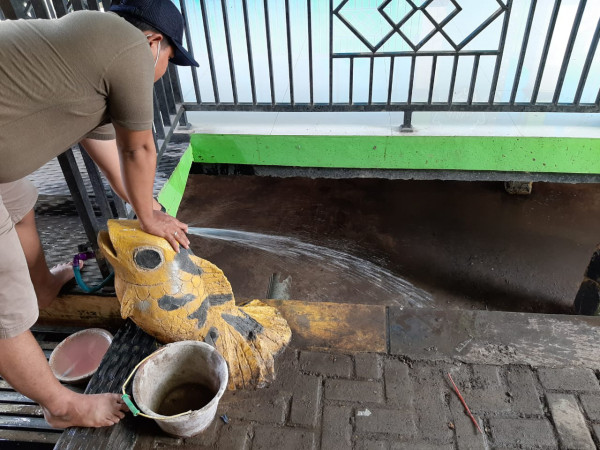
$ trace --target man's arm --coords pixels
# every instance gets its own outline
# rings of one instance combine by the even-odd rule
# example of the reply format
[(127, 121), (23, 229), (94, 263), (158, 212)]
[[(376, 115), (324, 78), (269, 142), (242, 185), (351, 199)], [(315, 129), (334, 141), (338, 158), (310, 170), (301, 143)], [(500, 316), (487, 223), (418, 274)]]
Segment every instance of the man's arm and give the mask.
[[(87, 138), (79, 142), (99, 168), (106, 178), (111, 187), (120, 198), (125, 202), (130, 203), (123, 184), (121, 174), (121, 169), (119, 159), (119, 155), (115, 139), (104, 140)], [(153, 200), (153, 209), (157, 210), (161, 210), (161, 205), (155, 200)]]
[(153, 188), (156, 166), (156, 150), (151, 130), (133, 131), (114, 123), (116, 134), (116, 140), (120, 161), (123, 185), (129, 202), (136, 213), (143, 231), (165, 238), (177, 252), (180, 244), (185, 248), (189, 248), (189, 241), (186, 235), (188, 226), (168, 215), (153, 209)]

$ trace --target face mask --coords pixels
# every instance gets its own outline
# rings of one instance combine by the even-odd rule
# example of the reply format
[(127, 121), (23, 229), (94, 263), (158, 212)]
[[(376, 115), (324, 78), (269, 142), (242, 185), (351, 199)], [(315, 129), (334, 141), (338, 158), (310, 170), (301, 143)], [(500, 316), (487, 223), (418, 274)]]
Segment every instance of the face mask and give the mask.
[[(156, 57), (154, 64), (154, 67), (156, 67), (160, 53), (161, 47), (160, 41), (158, 44), (158, 49)], [(147, 37), (147, 38), (153, 36), (153, 34), (149, 34), (144, 36)]]

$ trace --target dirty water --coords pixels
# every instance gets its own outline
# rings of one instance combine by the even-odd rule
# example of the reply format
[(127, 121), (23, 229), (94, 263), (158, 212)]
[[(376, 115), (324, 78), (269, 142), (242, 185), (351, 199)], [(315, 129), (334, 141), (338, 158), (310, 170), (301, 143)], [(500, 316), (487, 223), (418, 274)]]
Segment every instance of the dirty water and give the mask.
[(177, 217), (196, 229), (204, 229), (201, 236), (190, 235), (192, 248), (196, 254), (216, 264), (225, 272), (238, 298), (265, 298), (270, 275), (276, 272), (292, 277), (291, 298), (300, 300), (389, 305), (550, 313), (569, 313), (585, 269), (600, 239), (600, 190), (597, 184), (578, 185), (535, 183), (530, 196), (508, 196), (500, 182), (408, 181), (404, 180), (360, 179), (344, 180), (242, 176), (215, 176), (191, 174)]
[(317, 266), (320, 270), (337, 272), (352, 280), (362, 280), (372, 285), (372, 289), (363, 292), (364, 296), (375, 299), (379, 298), (379, 291), (383, 291), (389, 295), (390, 300), (401, 305), (407, 305), (413, 307), (424, 307), (432, 304), (432, 298), (430, 294), (382, 267), (371, 262), (341, 251), (313, 244), (289, 237), (234, 230), (209, 228), (189, 227), (189, 234), (210, 239), (215, 239), (248, 247), (275, 255), (291, 266), (299, 264)]

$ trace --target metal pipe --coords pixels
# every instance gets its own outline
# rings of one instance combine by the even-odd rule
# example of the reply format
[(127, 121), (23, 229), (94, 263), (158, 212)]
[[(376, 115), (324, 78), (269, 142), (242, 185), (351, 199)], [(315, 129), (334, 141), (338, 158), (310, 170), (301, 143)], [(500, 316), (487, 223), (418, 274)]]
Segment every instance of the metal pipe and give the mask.
[(370, 60), (370, 68), (369, 85), (368, 104), (372, 104), (373, 83), (374, 67), (374, 60), (372, 57)]
[(457, 70), (459, 60), (459, 56), (457, 53), (454, 57), (453, 66), (451, 76), (451, 80), (449, 88), (448, 99), (448, 105), (452, 104), (453, 97), (456, 78)]
[(467, 103), (470, 105), (472, 102), (477, 78), (477, 74), (479, 65), (480, 57), (481, 56), (477, 55), (474, 58), (471, 80), (470, 79), (470, 84)]
[(585, 8), (587, 0), (580, 0), (571, 31), (567, 46), (559, 74), (552, 102), (556, 104), (559, 100), (560, 95), (564, 83), (564, 79), (567, 71), (574, 45)]
[(294, 90), (293, 69), (292, 52), (291, 33), (291, 29), (289, 11), (289, 0), (285, 0), (284, 5), (285, 9), (286, 25), (287, 45), (288, 55), (288, 70), (289, 82), (290, 102), (293, 106), (294, 102)]
[(312, 35), (312, 21), (311, 0), (307, 0), (307, 10), (308, 32), (308, 41), (309, 63), (309, 86), (310, 92), (309, 96), (311, 105), (314, 103), (314, 85), (313, 62)]
[(491, 106), (494, 102), (494, 101), (501, 64), (503, 56), (509, 20), (510, 13), (512, 9), (512, 0), (508, 0), (507, 3), (504, 14), (505, 14), (501, 33), (499, 49), (497, 55), (496, 64), (490, 88), (490, 93), (488, 102)]
[(561, 0), (555, 0), (555, 2), (550, 21), (549, 27), (547, 32), (545, 41), (535, 81), (531, 99), (531, 104), (536, 104), (540, 86), (543, 75), (551, 41), (556, 23), (561, 3)]
[(387, 105), (391, 105), (391, 100), (393, 84), (394, 69), (395, 59), (393, 56), (390, 60), (390, 73), (389, 77), (388, 90)]
[(531, 29), (536, 7), (537, 0), (531, 0), (530, 6), (525, 29), (518, 62), (513, 83), (513, 86), (510, 98), (510, 103), (514, 103), (518, 89), (519, 84), (523, 65), (526, 52), (530, 35)]
[(579, 104), (591, 66), (600, 38), (600, 20), (599, 20), (596, 27), (584, 65), (578, 86), (576, 92), (574, 99), (574, 104)]
[(276, 102), (275, 101), (274, 80), (273, 73), (273, 69), (272, 50), (271, 45), (270, 24), (268, 6), (268, 0), (264, 0), (265, 27), (266, 33), (267, 48), (269, 71), (270, 88), (271, 98), (271, 105), (275, 106)]
[(414, 81), (414, 76), (416, 61), (416, 56), (413, 55), (411, 58), (411, 64), (410, 73), (409, 86), (407, 102), (410, 105), (412, 102), (413, 87)]
[(252, 98), (253, 103), (255, 104), (257, 100), (256, 97), (256, 91), (254, 69), (253, 57), (250, 30), (247, 5), (247, 0), (243, 0), (242, 3), (243, 9), (244, 21), (246, 40), (248, 59), (249, 70)]
[(352, 105), (353, 103), (353, 87), (354, 67), (354, 58), (350, 58), (350, 69), (349, 90), (349, 104)]
[(232, 50), (228, 14), (227, 9), (226, 0), (221, 0), (222, 14), (224, 26), (226, 42), (226, 48), (227, 52), (231, 84), (234, 103), (238, 103), (238, 97), (236, 81), (235, 69)]
[(207, 10), (205, 0), (200, 0), (201, 9), (205, 38), (207, 49), (207, 53), (209, 64), (213, 89), (214, 99), (215, 97), (215, 103), (220, 103), (220, 99), (218, 85), (216, 77), (212, 45), (211, 35), (208, 20)]
[(432, 99), (434, 86), (436, 70), (437, 60), (437, 56), (433, 56), (432, 64), (430, 81), (428, 99), (428, 103), (432, 103)]
[[(186, 0), (180, 0), (181, 13), (184, 19), (184, 23), (185, 25), (184, 30), (186, 38), (187, 47), (189, 52), (195, 60), (194, 54), (190, 29), (189, 15), (187, 11)], [(195, 98), (197, 103), (202, 103), (201, 95), (198, 78), (197, 69), (195, 66), (191, 66), (192, 79), (194, 87)]]

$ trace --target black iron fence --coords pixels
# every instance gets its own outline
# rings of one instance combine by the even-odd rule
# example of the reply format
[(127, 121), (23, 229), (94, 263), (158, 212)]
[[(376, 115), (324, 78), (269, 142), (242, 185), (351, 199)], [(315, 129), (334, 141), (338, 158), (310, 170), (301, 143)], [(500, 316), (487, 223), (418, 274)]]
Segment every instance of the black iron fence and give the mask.
[(408, 125), (411, 111), (453, 111), (598, 112), (600, 107), (600, 81), (589, 73), (597, 73), (599, 62), (595, 57), (600, 37), (599, 4), (585, 0), (495, 0), (477, 2), (465, 0), (277, 0), (214, 0), (179, 0), (188, 25), (187, 41), (192, 44), (202, 68), (190, 71), (193, 94), (184, 105), (187, 110), (300, 111), (406, 111)]

